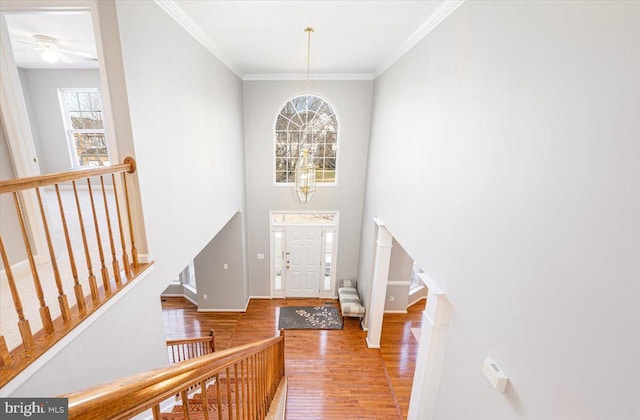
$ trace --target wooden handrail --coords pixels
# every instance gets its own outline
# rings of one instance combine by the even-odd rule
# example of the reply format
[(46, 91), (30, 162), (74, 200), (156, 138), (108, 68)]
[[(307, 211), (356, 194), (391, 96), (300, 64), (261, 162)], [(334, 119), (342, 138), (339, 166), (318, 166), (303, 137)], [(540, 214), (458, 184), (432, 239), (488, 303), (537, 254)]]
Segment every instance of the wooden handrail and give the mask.
[[(81, 391), (59, 396), (68, 399), (69, 404), (68, 408), (69, 419), (91, 419), (106, 418), (113, 419), (128, 418), (149, 409), (159, 413), (158, 404), (168, 398), (179, 394), (197, 384), (202, 384), (210, 378), (246, 360), (253, 360), (255, 365), (256, 357), (264, 358), (266, 353), (273, 356), (268, 371), (252, 372), (243, 377), (248, 382), (253, 382), (254, 391), (260, 379), (270, 377), (276, 385), (266, 384), (264, 395), (260, 401), (256, 399), (261, 395), (252, 395), (254, 404), (265, 407), (269, 403), (280, 379), (284, 374), (284, 335), (280, 336), (220, 351), (147, 372), (133, 375)], [(217, 376), (216, 386), (219, 395), (220, 389), (220, 377)], [(227, 377), (227, 388), (232, 378)], [(236, 375), (235, 382), (240, 379)]]
[(215, 334), (213, 329), (210, 329), (208, 336), (192, 338), (171, 339), (166, 341), (169, 359), (170, 363), (176, 363), (185, 360), (209, 354), (215, 351)]
[(131, 157), (127, 157), (122, 164), (93, 168), (86, 168), (74, 169), (70, 171), (29, 177), (0, 181), (0, 194), (14, 192), (72, 181), (108, 174), (112, 174), (124, 172), (132, 173), (135, 172), (136, 166), (135, 160)]
[[(6, 194), (13, 202), (22, 244), (17, 241), (4, 244), (0, 235), (0, 255), (18, 319), (19, 341), (9, 335), (1, 340), (0, 351), (6, 347), (11, 352), (8, 358), (3, 350), (1, 355), (0, 388), (4, 385), (92, 313), (145, 270), (151, 263), (140, 264), (135, 246), (134, 227), (126, 178), (137, 169), (134, 158), (127, 157), (122, 164), (103, 167), (77, 169), (67, 172), (0, 181), (0, 194)], [(29, 264), (29, 273), (14, 275), (9, 257), (11, 251), (22, 248)], [(60, 221), (66, 249), (55, 248), (53, 235), (56, 231)], [(38, 312), (44, 329), (32, 333), (29, 319)], [(99, 258), (102, 287), (98, 286), (93, 269), (97, 252)], [(49, 304), (57, 297), (61, 318), (52, 317)], [(70, 182), (72, 188), (67, 193), (68, 202), (62, 199), (60, 183)], [(32, 246), (35, 235), (46, 238), (43, 249)], [(36, 296), (26, 301), (25, 284), (32, 284)], [(113, 192), (107, 195), (104, 176), (111, 177)], [(86, 261), (86, 271), (77, 265), (76, 254)], [(45, 186), (56, 196), (47, 205)], [(86, 183), (87, 192), (79, 195), (77, 183)], [(122, 254), (118, 255), (115, 242), (119, 239)], [(89, 287), (90, 297), (84, 295), (83, 284)], [(97, 178), (94, 189), (91, 178)], [(108, 239), (108, 245), (103, 244), (102, 238)], [(110, 261), (105, 257), (110, 250)], [(73, 287), (74, 294), (66, 293)], [(80, 283), (80, 271), (84, 279)], [(127, 239), (131, 245), (127, 250)], [(120, 272), (124, 267), (124, 277)], [(90, 236), (91, 230), (96, 236)]]

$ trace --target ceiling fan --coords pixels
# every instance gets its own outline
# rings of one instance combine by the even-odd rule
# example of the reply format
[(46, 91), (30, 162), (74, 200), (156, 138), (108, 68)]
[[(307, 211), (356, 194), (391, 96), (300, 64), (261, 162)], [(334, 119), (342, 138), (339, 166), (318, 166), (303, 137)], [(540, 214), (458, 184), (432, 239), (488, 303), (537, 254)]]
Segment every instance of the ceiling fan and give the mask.
[(75, 62), (69, 55), (78, 57), (87, 61), (98, 61), (97, 58), (89, 54), (77, 51), (73, 51), (68, 49), (60, 48), (57, 39), (53, 37), (44, 35), (34, 35), (32, 41), (26, 41), (16, 40), (20, 43), (32, 46), (34, 50), (40, 52), (42, 60), (49, 63), (56, 63), (60, 61), (67, 63)]

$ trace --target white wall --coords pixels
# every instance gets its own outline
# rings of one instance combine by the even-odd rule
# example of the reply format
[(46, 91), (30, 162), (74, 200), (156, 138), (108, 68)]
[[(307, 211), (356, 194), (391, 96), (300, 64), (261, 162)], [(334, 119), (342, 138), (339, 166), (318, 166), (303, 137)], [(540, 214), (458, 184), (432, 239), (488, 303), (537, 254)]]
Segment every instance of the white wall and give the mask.
[(150, 255), (156, 262), (156, 271), (161, 274), (166, 285), (195, 257), (237, 211), (244, 207), (244, 178), (242, 108), (242, 83), (237, 77), (154, 3), (117, 1), (117, 8), (136, 159)]
[[(455, 309), (435, 419), (506, 419), (581, 420), (640, 418), (640, 337), (637, 333), (640, 320), (640, 223), (640, 82), (640, 58), (637, 41), (640, 37), (640, 2), (466, 2), (376, 81), (359, 276), (368, 297), (373, 216), (382, 218), (389, 230), (444, 291)], [(494, 390), (481, 372), (482, 360), (490, 354), (511, 379), (505, 395)]]
[(67, 171), (72, 168), (68, 143), (58, 96), (58, 89), (71, 88), (94, 88), (100, 90), (100, 76), (98, 70), (90, 69), (78, 70), (66, 69), (62, 70), (42, 69), (19, 69), (25, 100), (28, 104), (29, 116), (39, 161), (41, 173), (51, 173)]
[[(313, 81), (311, 90), (328, 100), (335, 108), (339, 116), (338, 163), (338, 186), (318, 186), (312, 201), (307, 204), (299, 204), (292, 186), (274, 186), (274, 130), (275, 118), (287, 101), (303, 92), (302, 82), (280, 82), (244, 81), (244, 87), (247, 211), (248, 250), (250, 293), (255, 296), (270, 296), (270, 253), (269, 210), (285, 210), (306, 211), (311, 210), (340, 211), (337, 268), (337, 279), (356, 279), (359, 241), (369, 135), (372, 85), (371, 81)], [(259, 261), (256, 256), (260, 253), (265, 255), (265, 259)]]

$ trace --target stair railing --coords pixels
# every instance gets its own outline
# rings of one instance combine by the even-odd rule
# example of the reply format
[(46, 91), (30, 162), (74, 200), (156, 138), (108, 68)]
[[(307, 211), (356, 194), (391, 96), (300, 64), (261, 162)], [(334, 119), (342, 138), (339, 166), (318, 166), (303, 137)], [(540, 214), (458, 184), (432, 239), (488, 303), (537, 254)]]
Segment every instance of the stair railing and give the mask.
[[(181, 410), (185, 418), (189, 418), (190, 408), (197, 404), (197, 413), (207, 419), (264, 419), (268, 411), (279, 384), (284, 376), (284, 336), (282, 332), (280, 336), (194, 358), (165, 367), (123, 378), (78, 392), (59, 396), (68, 399), (68, 408), (69, 419), (126, 419), (151, 409), (154, 419), (160, 419), (162, 415), (160, 406), (162, 402), (179, 395), (182, 403)], [(201, 389), (198, 395), (189, 396), (189, 392), (195, 385)], [(209, 387), (206, 379), (214, 377), (215, 381)]]
[[(17, 331), (12, 336), (17, 337), (8, 345), (4, 335), (0, 335), (0, 387), (3, 386), (136, 277), (151, 264), (140, 264), (136, 246), (127, 177), (136, 170), (135, 160), (129, 156), (120, 164), (10, 180), (0, 181), (0, 195), (14, 205), (17, 223), (15, 227), (22, 239), (5, 243), (0, 233), (0, 254), (4, 270), (2, 281), (7, 282), (17, 317)], [(24, 254), (29, 267), (20, 274), (14, 272), (9, 255), (15, 255)], [(45, 237), (48, 256), (36, 255), (33, 244), (35, 233)], [(33, 334), (29, 315), (39, 313), (42, 330)], [(52, 317), (48, 301), (57, 299), (60, 317)], [(32, 212), (27, 212), (27, 203), (38, 203)], [(70, 304), (68, 294), (71, 288), (73, 292)]]
[(213, 328), (209, 332), (209, 336), (203, 337), (180, 339), (175, 339), (167, 340), (166, 342), (168, 353), (169, 361), (171, 364), (212, 353), (215, 351), (215, 334)]

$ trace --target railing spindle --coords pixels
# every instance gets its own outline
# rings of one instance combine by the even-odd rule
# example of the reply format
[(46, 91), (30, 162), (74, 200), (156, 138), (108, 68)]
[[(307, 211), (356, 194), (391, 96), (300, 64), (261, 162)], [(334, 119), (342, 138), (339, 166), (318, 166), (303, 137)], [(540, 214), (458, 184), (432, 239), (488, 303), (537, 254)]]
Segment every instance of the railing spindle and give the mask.
[(152, 406), (153, 419), (155, 420), (159, 420), (161, 419), (161, 415), (160, 406), (159, 404)]
[(61, 313), (64, 322), (69, 322), (71, 318), (67, 297), (64, 292), (55, 254), (55, 252), (51, 238), (47, 219), (41, 196), (40, 188), (35, 188), (44, 230), (49, 252), (50, 260), (58, 293), (58, 300)]
[(122, 255), (122, 259), (125, 273), (128, 277), (131, 273), (131, 269), (129, 265), (129, 258), (127, 252), (125, 237), (124, 236), (122, 220), (121, 216), (121, 212), (118, 195), (116, 184), (115, 174), (111, 174), (115, 200), (117, 217), (119, 229), (119, 233), (121, 241)]
[[(133, 222), (131, 213), (130, 202), (127, 184), (126, 177), (124, 173), (122, 173), (123, 185), (124, 185), (125, 201), (128, 219), (129, 229), (130, 233), (131, 247), (131, 251), (133, 262), (133, 268), (137, 269), (139, 264), (138, 259), (137, 251), (135, 246), (135, 242), (133, 226)], [(125, 159), (125, 163), (128, 161)]]
[(241, 420), (240, 413), (239, 390), (238, 368), (238, 364), (237, 361), (234, 365), (234, 372), (235, 394), (235, 403), (236, 419)]
[(222, 403), (221, 399), (220, 380), (219, 373), (216, 373), (215, 376), (216, 396), (217, 400), (218, 418), (219, 420), (223, 420), (222, 413)]
[(191, 418), (190, 414), (188, 398), (187, 392), (186, 390), (181, 392), (181, 398), (183, 406), (183, 408), (184, 418), (188, 420)]
[(96, 210), (92, 191), (91, 182), (90, 178), (87, 178), (87, 182), (91, 206), (94, 222), (94, 224), (97, 242), (101, 267), (101, 276), (103, 281), (103, 285), (105, 290), (105, 294), (110, 292), (111, 288), (109, 275), (105, 264), (103, 248), (101, 239), (100, 232)]
[(40, 280), (27, 233), (22, 213), (16, 191), (13, 194), (14, 201), (24, 243), (33, 279), (37, 297), (40, 305), (39, 311), (45, 332), (47, 335), (52, 334), (54, 330), (49, 308), (46, 304)]
[(6, 340), (5, 340), (4, 336), (0, 335), (0, 367), (4, 367), (9, 365), (11, 362), (11, 357), (6, 344)]
[(241, 403), (242, 419), (248, 418), (246, 406), (246, 402), (248, 398), (245, 385), (246, 381), (245, 371), (244, 364), (245, 366), (244, 360), (240, 360), (240, 367), (241, 381), (240, 385), (242, 394)]
[(230, 375), (230, 370), (228, 366), (225, 371), (226, 373), (226, 377), (227, 399), (227, 403), (228, 407), (229, 419), (232, 419), (233, 415), (232, 404), (231, 390)]
[(112, 256), (112, 264), (114, 275), (116, 285), (121, 286), (121, 280), (119, 263), (116, 257), (116, 252), (111, 223), (110, 219), (109, 208), (105, 189), (104, 180), (103, 176), (101, 174), (100, 178), (101, 188), (105, 211), (105, 217), (106, 217), (110, 248)]
[(206, 381), (202, 381), (200, 384), (201, 388), (202, 400), (204, 419), (209, 420), (209, 407), (207, 389), (206, 385)]
[(15, 281), (1, 235), (0, 236), (0, 252), (11, 293), (15, 309), (19, 319), (18, 324), (19, 330), (26, 353), (29, 357), (33, 348), (33, 336), (30, 327), (29, 321), (25, 318), (22, 305)]
[(59, 189), (59, 185), (55, 183), (55, 189), (64, 233), (68, 254), (68, 256), (74, 282), (74, 292), (77, 306), (80, 311), (85, 311), (86, 305), (82, 285), (79, 283), (77, 270), (69, 233), (62, 201)]
[(88, 273), (88, 279), (92, 298), (95, 302), (99, 297), (98, 288), (96, 278), (93, 272), (91, 259), (90, 252), (88, 245), (87, 238), (82, 215), (81, 207), (78, 195), (76, 183), (75, 181), (72, 181), (73, 188), (76, 206), (83, 245)]

